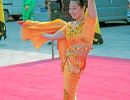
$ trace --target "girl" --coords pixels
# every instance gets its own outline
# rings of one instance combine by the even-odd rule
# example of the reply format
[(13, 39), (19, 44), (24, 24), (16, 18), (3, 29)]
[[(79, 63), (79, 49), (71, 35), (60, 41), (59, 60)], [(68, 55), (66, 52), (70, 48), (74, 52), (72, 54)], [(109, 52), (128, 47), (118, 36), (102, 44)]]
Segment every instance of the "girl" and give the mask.
[[(49, 22), (44, 22), (39, 24), (39, 22), (35, 23), (33, 21), (32, 25), (28, 22), (17, 22), (23, 26), (23, 30), (24, 36), (28, 39), (32, 40), (36, 46), (39, 45), (41, 36), (43, 39), (44, 37), (44, 42), (47, 40), (53, 40), (51, 41), (58, 40), (58, 47), (61, 63), (61, 68), (64, 74), (64, 100), (76, 100), (76, 94), (78, 86), (81, 73), (85, 68), (86, 64), (86, 59), (89, 52), (93, 43), (94, 35), (96, 29), (95, 24), (96, 26), (96, 17), (97, 17), (95, 5), (95, 0), (87, 0), (87, 2), (86, 3), (81, 0), (70, 0), (69, 11), (70, 14), (74, 20), (75, 21), (67, 23), (65, 22), (60, 20), (56, 20), (48, 23)], [(88, 8), (88, 14), (86, 17), (85, 12), (86, 8)], [(43, 30), (43, 32), (42, 33), (38, 32), (40, 31)], [(32, 33), (33, 32), (33, 28), (34, 29), (34, 33), (33, 35)], [(40, 37), (38, 37), (39, 33), (40, 35)], [(32, 34), (32, 37), (29, 35)], [(54, 32), (54, 28), (56, 28), (55, 30)], [(34, 35), (34, 34), (36, 34), (37, 32), (37, 35)], [(38, 40), (37, 42), (34, 40)], [(42, 40), (41, 45), (43, 42)]]
[(53, 41), (58, 39), (65, 38), (66, 40), (66, 45), (65, 50), (62, 57), (62, 69), (64, 73), (64, 100), (76, 100), (76, 94), (77, 88), (79, 81), (81, 72), (85, 67), (86, 63), (86, 59), (88, 52), (89, 52), (93, 41), (95, 29), (96, 19), (96, 13), (95, 4), (95, 0), (88, 0), (88, 16), (85, 16), (84, 14), (86, 7), (85, 3), (81, 0), (70, 0), (69, 12), (70, 14), (74, 20), (74, 21), (69, 23), (63, 28), (52, 35), (48, 34), (43, 34), (44, 37), (49, 39)]

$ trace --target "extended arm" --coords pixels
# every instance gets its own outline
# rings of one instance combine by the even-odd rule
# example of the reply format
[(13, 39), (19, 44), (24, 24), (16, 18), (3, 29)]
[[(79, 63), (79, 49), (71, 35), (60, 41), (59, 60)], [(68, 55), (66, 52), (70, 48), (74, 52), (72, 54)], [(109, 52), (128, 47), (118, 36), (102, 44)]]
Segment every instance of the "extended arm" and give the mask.
[(92, 18), (96, 18), (97, 17), (97, 13), (96, 9), (95, 0), (88, 0), (88, 13)]
[(53, 40), (57, 40), (60, 39), (65, 38), (65, 36), (62, 31), (58, 30), (60, 31), (55, 32), (57, 33), (51, 34), (43, 34), (43, 37), (53, 41)]

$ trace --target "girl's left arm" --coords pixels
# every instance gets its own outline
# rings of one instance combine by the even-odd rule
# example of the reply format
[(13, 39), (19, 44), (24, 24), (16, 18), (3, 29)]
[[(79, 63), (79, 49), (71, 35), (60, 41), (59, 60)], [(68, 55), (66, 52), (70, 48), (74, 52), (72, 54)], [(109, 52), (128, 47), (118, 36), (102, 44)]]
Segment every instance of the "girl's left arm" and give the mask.
[(60, 39), (65, 38), (65, 37), (64, 33), (60, 30), (59, 30), (53, 34), (46, 34), (48, 33), (43, 34), (43, 37), (53, 41), (56, 40)]
[(96, 9), (95, 0), (88, 0), (88, 12), (89, 16), (93, 17), (91, 18), (96, 18), (97, 17), (97, 13)]

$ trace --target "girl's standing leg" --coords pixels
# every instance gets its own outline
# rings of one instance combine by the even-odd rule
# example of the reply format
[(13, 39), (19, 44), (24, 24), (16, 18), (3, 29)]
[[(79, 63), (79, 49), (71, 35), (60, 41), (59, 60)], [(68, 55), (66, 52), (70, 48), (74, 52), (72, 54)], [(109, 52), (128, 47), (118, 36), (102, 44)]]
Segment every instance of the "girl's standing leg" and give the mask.
[(78, 100), (76, 98), (76, 94), (77, 90), (80, 77), (80, 74), (78, 73), (71, 72), (68, 67), (66, 63), (66, 66), (64, 68), (64, 100)]

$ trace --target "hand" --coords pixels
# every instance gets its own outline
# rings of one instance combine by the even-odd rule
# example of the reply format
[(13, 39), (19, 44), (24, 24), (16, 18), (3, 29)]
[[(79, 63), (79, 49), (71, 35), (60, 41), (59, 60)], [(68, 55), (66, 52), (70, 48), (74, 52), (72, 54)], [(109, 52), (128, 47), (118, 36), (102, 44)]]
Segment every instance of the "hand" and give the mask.
[(26, 21), (17, 21), (18, 24), (23, 25), (25, 22)]
[(25, 7), (26, 12), (29, 8), (29, 6), (25, 6)]

